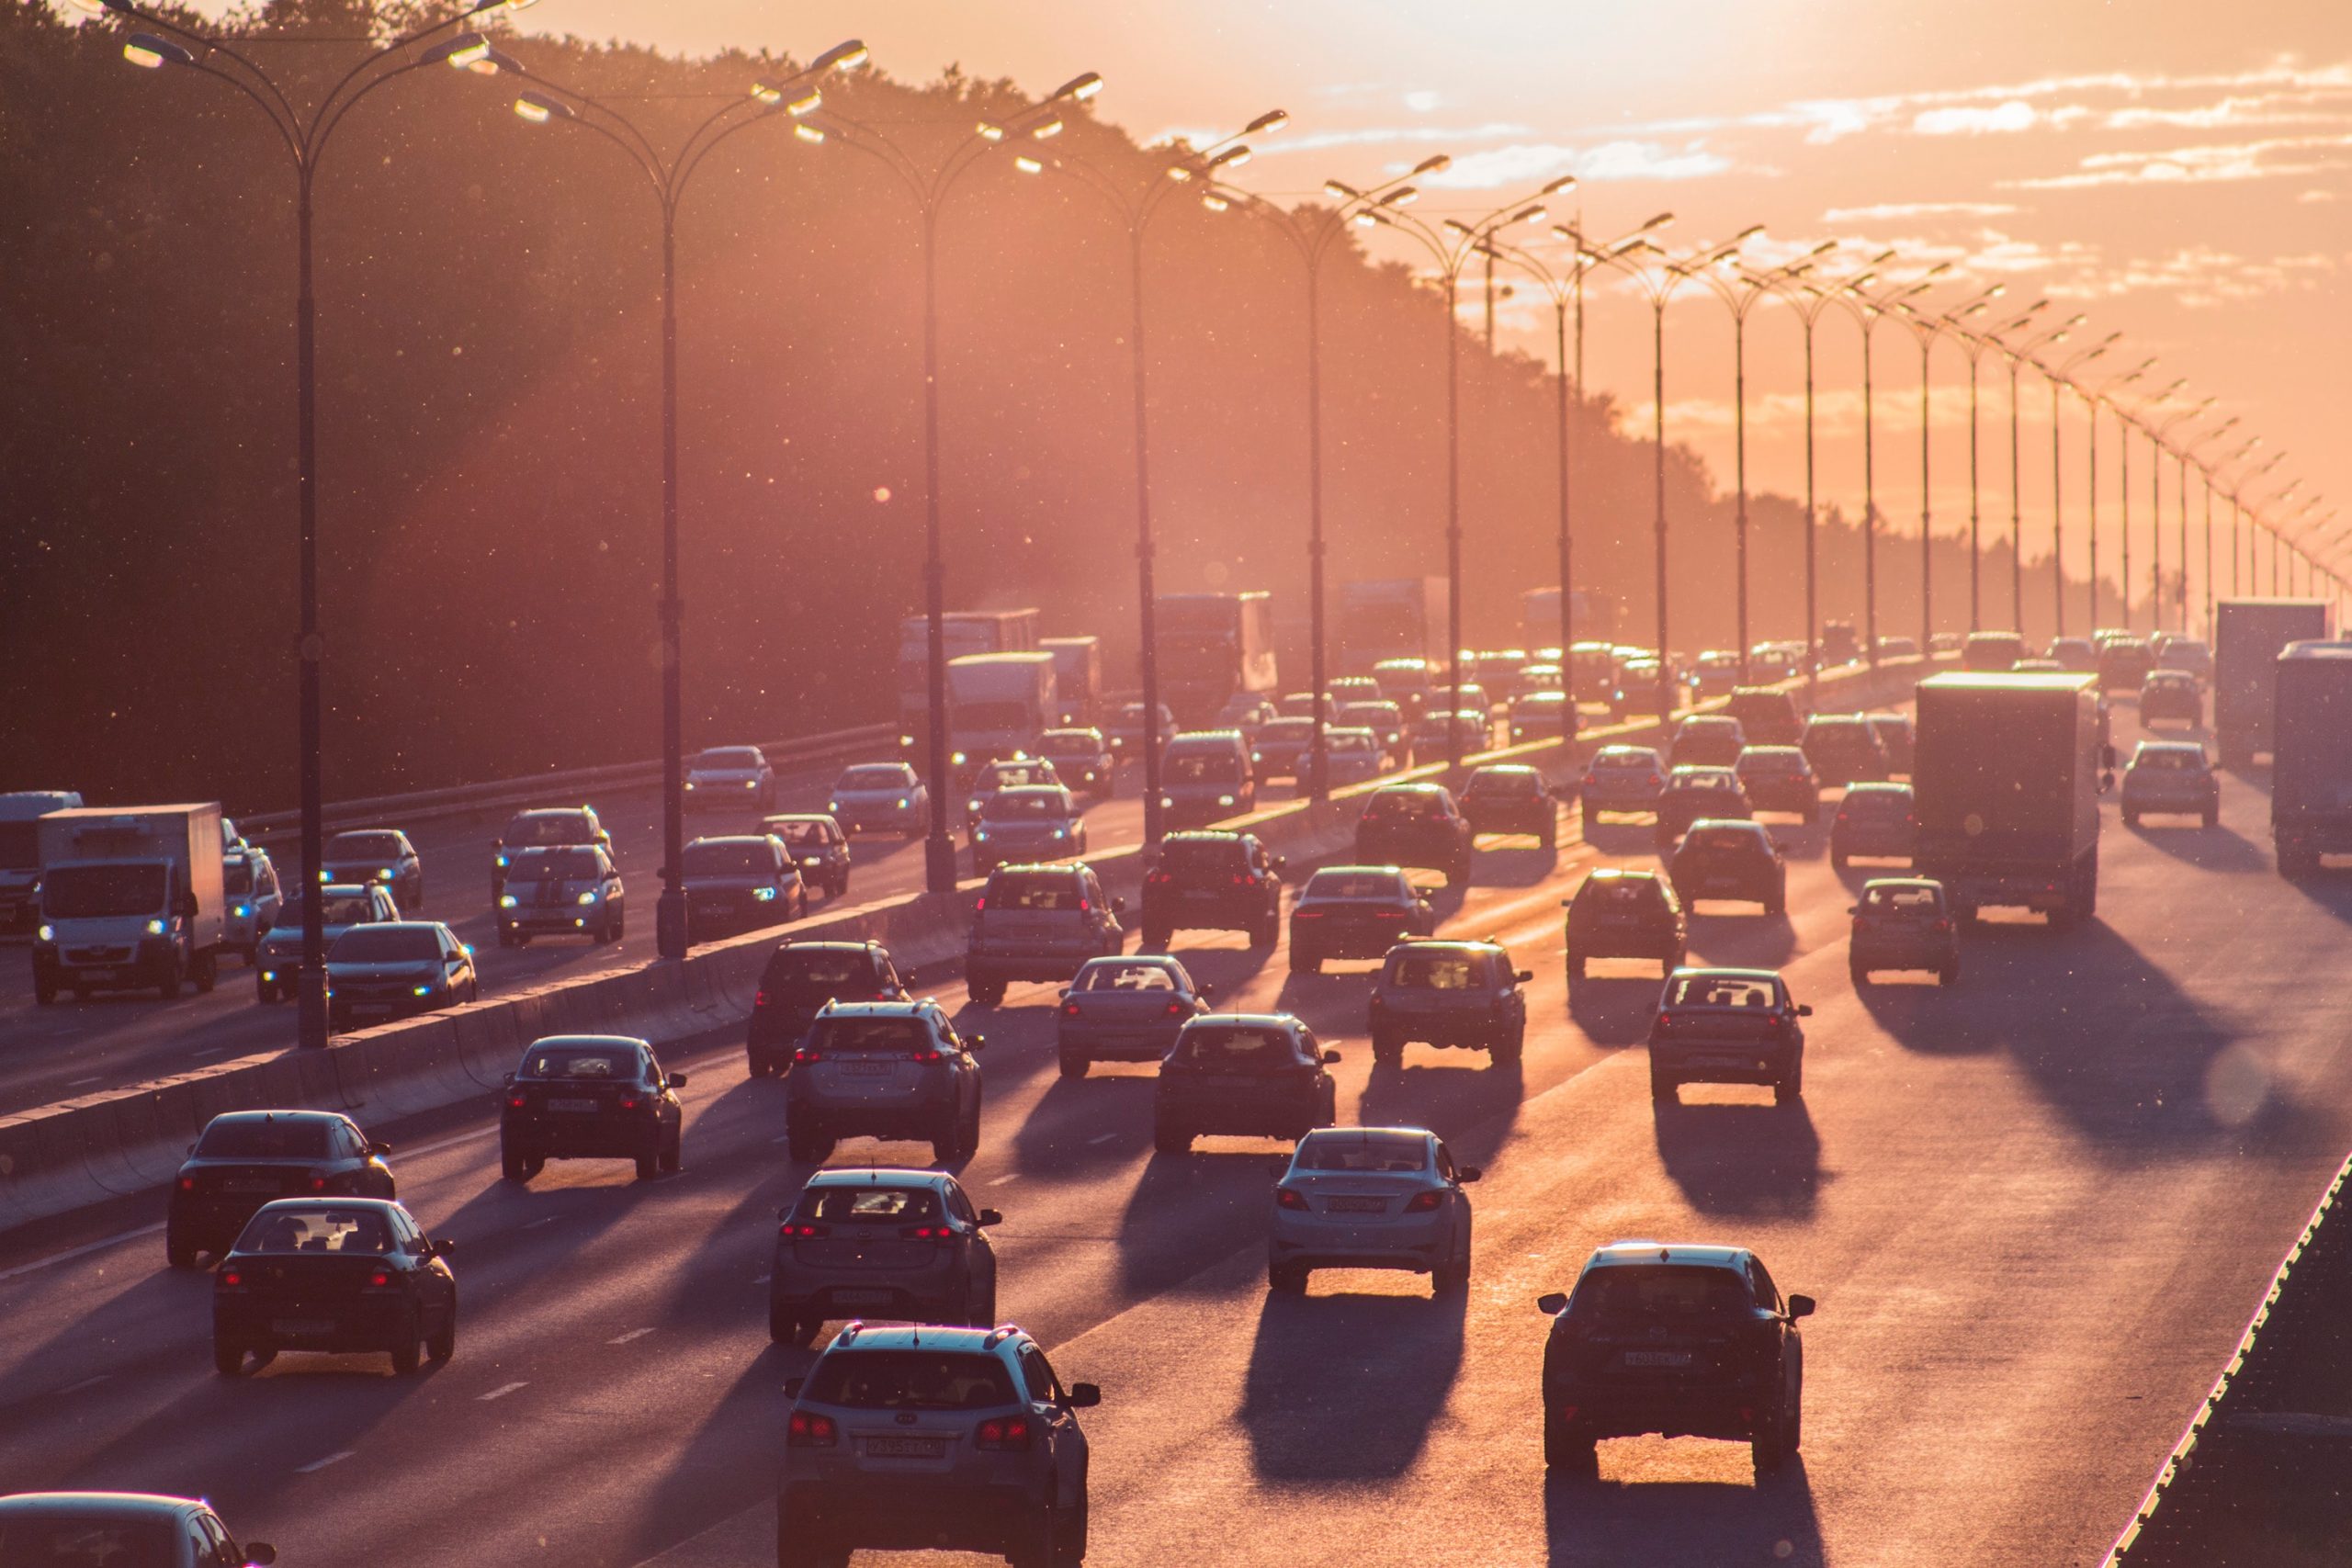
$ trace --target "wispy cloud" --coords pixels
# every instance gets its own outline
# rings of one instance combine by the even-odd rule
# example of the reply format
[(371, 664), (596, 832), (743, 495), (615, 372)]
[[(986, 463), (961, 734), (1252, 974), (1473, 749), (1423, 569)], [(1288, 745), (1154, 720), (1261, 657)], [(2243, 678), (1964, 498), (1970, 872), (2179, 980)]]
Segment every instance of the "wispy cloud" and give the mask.
[(2210, 144), (2151, 152), (2127, 151), (2098, 152), (2082, 158), (2075, 173), (2000, 182), (2006, 189), (2062, 189), (2119, 185), (2226, 182), (2318, 174), (2352, 165), (2352, 132), (2335, 135), (2260, 139), (2243, 142)]
[(1403, 97), (1405, 107), (1417, 113), (1427, 113), (1438, 108), (1444, 101), (1442, 94), (1431, 90), (1417, 90), (1406, 93)]
[(1398, 143), (1458, 145), (1529, 135), (1532, 128), (1511, 122), (1493, 122), (1482, 125), (1453, 126), (1420, 124), (1406, 126), (1375, 126), (1317, 131), (1271, 139), (1261, 145), (1253, 143), (1260, 158), (1292, 155), (1340, 147)]
[(2012, 133), (2027, 130), (2045, 122), (2043, 115), (2023, 100), (2013, 98), (1993, 106), (1953, 106), (1920, 110), (1915, 117), (1910, 127), (1914, 133), (1929, 136), (1963, 134)]
[(1993, 202), (1946, 201), (1937, 202), (1886, 203), (1862, 207), (1830, 209), (1824, 213), (1823, 221), (1833, 224), (1903, 220), (1939, 217), (1980, 219), (2007, 216), (2019, 211), (2014, 204)]
[(1582, 147), (1558, 143), (1516, 143), (1457, 157), (1449, 170), (1427, 182), (1432, 185), (1470, 190), (1538, 184), (1563, 174), (1573, 174), (1583, 182), (1649, 180), (1678, 181), (1707, 177), (1728, 172), (1734, 165), (1729, 158), (1695, 141), (1678, 147), (1647, 141), (1621, 140)]

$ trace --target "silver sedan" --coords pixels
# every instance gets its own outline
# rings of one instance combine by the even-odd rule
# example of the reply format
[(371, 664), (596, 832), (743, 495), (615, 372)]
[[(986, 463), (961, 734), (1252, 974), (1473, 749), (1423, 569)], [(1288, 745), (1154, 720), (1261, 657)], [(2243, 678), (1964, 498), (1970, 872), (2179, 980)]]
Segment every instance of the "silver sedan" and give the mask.
[(1479, 1179), (1477, 1168), (1456, 1167), (1439, 1137), (1417, 1128), (1322, 1128), (1303, 1136), (1274, 1191), (1268, 1267), (1270, 1289), (1287, 1293), (1303, 1292), (1311, 1270), (1319, 1268), (1373, 1268), (1430, 1273), (1438, 1294), (1458, 1293), (1468, 1288), (1473, 1214), (1464, 1186)]
[(1057, 1015), (1057, 1045), (1062, 1077), (1083, 1077), (1093, 1061), (1160, 1061), (1172, 1048), (1184, 1021), (1208, 1011), (1212, 987), (1195, 984), (1180, 962), (1165, 955), (1096, 957), (1084, 964), (1061, 995)]

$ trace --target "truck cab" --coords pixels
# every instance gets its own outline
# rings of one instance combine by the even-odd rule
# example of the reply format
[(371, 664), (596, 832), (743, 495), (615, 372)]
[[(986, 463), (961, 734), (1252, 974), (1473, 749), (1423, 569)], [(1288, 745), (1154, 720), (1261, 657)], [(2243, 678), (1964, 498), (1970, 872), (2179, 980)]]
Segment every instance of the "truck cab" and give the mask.
[(210, 991), (227, 934), (219, 806), (204, 803), (141, 807), (67, 809), (44, 815), (38, 824), (41, 855), (39, 923), (32, 953), (37, 1002), (52, 1003), (61, 988), (80, 997), (93, 990), (153, 987), (168, 1001), (189, 981), (201, 992)]

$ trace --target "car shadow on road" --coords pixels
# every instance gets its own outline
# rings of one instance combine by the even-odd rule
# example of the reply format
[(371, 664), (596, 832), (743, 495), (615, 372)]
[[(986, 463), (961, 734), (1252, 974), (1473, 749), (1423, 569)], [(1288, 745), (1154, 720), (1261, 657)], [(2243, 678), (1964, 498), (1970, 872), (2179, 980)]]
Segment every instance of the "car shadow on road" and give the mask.
[(1318, 1274), (1306, 1297), (1270, 1292), (1265, 1298), (1248, 1368), (1239, 1418), (1248, 1435), (1255, 1474), (1271, 1482), (1319, 1483), (1394, 1478), (1408, 1472), (1421, 1453), (1430, 1426), (1442, 1412), (1462, 1363), (1466, 1297), (1351, 1293), (1325, 1281), (1344, 1281), (1346, 1273)]
[(1817, 1513), (1802, 1456), (1792, 1456), (1781, 1470), (1747, 1487), (1718, 1483), (1618, 1482), (1555, 1477), (1546, 1482), (1544, 1495), (1548, 1568), (1713, 1568), (1718, 1564), (1755, 1562), (1800, 1568), (1823, 1568), (1826, 1559)]
[(1589, 977), (1570, 986), (1567, 1013), (1579, 1030), (1596, 1045), (1610, 1047), (1628, 1046), (1647, 1039), (1664, 981), (1645, 976)]
[(1025, 1176), (1087, 1178), (1102, 1168), (1122, 1166), (1149, 1148), (1156, 1071), (1150, 1064), (1097, 1064), (1084, 1078), (1057, 1078), (1037, 1100), (1012, 1138), (1014, 1168)]
[(2203, 828), (2192, 813), (2177, 817), (2165, 815), (2151, 825), (2144, 817), (2141, 824), (2119, 829), (2140, 841), (2199, 870), (2238, 874), (2265, 873), (2274, 869), (2270, 851), (2226, 827)]
[(1588, 818), (1583, 827), (1583, 840), (1604, 857), (1620, 860), (1654, 856), (1657, 853), (1655, 823), (1645, 820), (1596, 822)]
[(1539, 846), (1530, 836), (1492, 836), (1487, 839), (1488, 847), (1479, 849), (1474, 859), (1473, 883), (1484, 886), (1520, 887), (1538, 886), (1555, 874), (1559, 863), (1556, 850)]
[(2306, 899), (2344, 923), (2352, 924), (2352, 871), (2339, 863), (2334, 866), (2323, 866), (2317, 873), (2289, 884)]
[(1880, 971), (1872, 982), (1854, 987), (1856, 995), (1877, 1026), (1906, 1049), (1928, 1055), (1957, 1056), (1981, 1055), (1996, 1047), (1997, 1041), (1978, 1023), (1967, 998), (1972, 978), (1964, 957), (1959, 987), (1944, 987), (1924, 972)]
[(1188, 1289), (1200, 1293), (1216, 1293), (1225, 1287), (1203, 1280), (1202, 1258), (1221, 1257), (1252, 1245), (1263, 1246), (1274, 1184), (1288, 1166), (1290, 1145), (1278, 1140), (1204, 1138), (1190, 1155), (1154, 1154), (1133, 1188), (1119, 1224), (1121, 1284), (1139, 1296)]
[(1777, 969), (1796, 953), (1797, 939), (1794, 928), (1785, 914), (1755, 913), (1751, 905), (1736, 913), (1722, 912), (1723, 905), (1709, 899), (1714, 909), (1702, 915), (1693, 909), (1690, 921), (1690, 944), (1694, 953), (1708, 962), (1747, 967)]
[(1509, 1135), (1523, 1095), (1523, 1077), (1518, 1063), (1495, 1063), (1482, 1052), (1407, 1045), (1408, 1064), (1401, 1066), (1375, 1066), (1357, 1104), (1355, 1121), (1362, 1125), (1425, 1127), (1445, 1140), (1457, 1163), (1481, 1164), (1489, 1159)]
[[(1707, 1100), (1693, 1103), (1677, 1100), (1654, 1104), (1655, 1132), (1662, 1165), (1693, 1209), (1704, 1214), (1805, 1218), (1814, 1212), (1821, 1179), (1819, 1137), (1804, 1101), (1783, 1106), (1762, 1102), (1726, 1103)], [(1679, 1092), (1710, 1094), (1711, 1089), (1694, 1085)]]
[(616, 1561), (636, 1562), (662, 1552), (676, 1541), (676, 1520), (725, 1520), (775, 1496), (776, 1457), (783, 1452), (791, 1403), (782, 1395), (785, 1380), (806, 1373), (816, 1359), (814, 1351), (770, 1345), (751, 1359), (691, 1435), (662, 1446), (660, 1473), (625, 1512), (636, 1524), (615, 1531), (627, 1545), (614, 1554)]

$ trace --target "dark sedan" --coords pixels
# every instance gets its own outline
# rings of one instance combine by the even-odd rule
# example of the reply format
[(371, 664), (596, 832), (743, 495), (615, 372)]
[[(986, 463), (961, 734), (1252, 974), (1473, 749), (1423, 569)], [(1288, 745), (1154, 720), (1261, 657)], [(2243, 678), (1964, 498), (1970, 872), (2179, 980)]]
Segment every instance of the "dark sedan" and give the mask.
[(1736, 773), (1730, 767), (1682, 766), (1671, 770), (1656, 806), (1655, 842), (1661, 852), (1670, 850), (1693, 823), (1701, 818), (1744, 819), (1752, 818), (1753, 809)]
[(792, 813), (767, 817), (762, 820), (761, 830), (780, 840), (797, 866), (804, 886), (817, 886), (837, 900), (849, 891), (852, 865), (852, 852), (847, 835), (834, 817), (822, 813)]
[(385, 1199), (280, 1199), (257, 1213), (222, 1261), (215, 1278), (213, 1343), (215, 1369), (225, 1377), (243, 1373), (248, 1356), (266, 1367), (282, 1348), (334, 1353), (386, 1351), (397, 1374), (412, 1374), (420, 1363), (419, 1348), (436, 1364), (454, 1355), (458, 1295), (447, 1261), (452, 1243), (427, 1238), (403, 1206)]
[(1453, 887), (1465, 886), (1471, 876), (1474, 829), (1446, 788), (1433, 783), (1385, 785), (1367, 797), (1356, 826), (1355, 857), (1359, 863), (1404, 865), (1440, 870)]
[(1320, 1049), (1308, 1025), (1291, 1014), (1206, 1014), (1187, 1021), (1160, 1067), (1154, 1096), (1154, 1146), (1161, 1155), (1187, 1154), (1194, 1138), (1207, 1134), (1299, 1138), (1313, 1129), (1336, 1122), (1336, 1087), (1326, 1068), (1340, 1060), (1339, 1052)]
[(1539, 770), (1523, 764), (1492, 764), (1476, 768), (1466, 780), (1458, 805), (1475, 834), (1523, 834), (1534, 836), (1544, 849), (1555, 846), (1557, 835), (1557, 811), (1555, 798)]
[(221, 1253), (262, 1206), (280, 1198), (326, 1195), (395, 1198), (397, 1186), (387, 1160), (391, 1145), (368, 1140), (356, 1124), (339, 1113), (296, 1110), (234, 1111), (216, 1116), (209, 1122), (178, 1171), (170, 1194), (165, 1230), (166, 1259), (172, 1268), (191, 1268), (200, 1253)]
[(685, 844), (682, 858), (689, 941), (705, 941), (805, 918), (808, 907), (807, 888), (795, 861), (779, 839), (766, 834), (700, 838)]
[(548, 1036), (527, 1048), (517, 1071), (507, 1077), (502, 1094), (500, 1137), (502, 1173), (507, 1180), (528, 1181), (549, 1158), (624, 1158), (633, 1160), (640, 1180), (682, 1168), (683, 1110), (676, 1090), (686, 1086), (686, 1075), (662, 1072), (649, 1042), (624, 1036)]
[(1743, 750), (1734, 769), (1754, 811), (1792, 812), (1806, 824), (1815, 823), (1819, 813), (1819, 784), (1801, 749), (1793, 745), (1750, 745)]
[(1752, 821), (1702, 818), (1693, 823), (1670, 858), (1669, 874), (1678, 896), (1685, 906), (1694, 906), (1701, 899), (1752, 900), (1760, 903), (1768, 916), (1786, 913), (1786, 864), (1778, 844), (1761, 826)]
[(1407, 937), (1434, 935), (1435, 919), (1429, 902), (1396, 865), (1325, 867), (1313, 874), (1292, 908), (1289, 965), (1294, 972), (1319, 973), (1324, 963), (1332, 959), (1382, 959), (1396, 942)]
[(426, 921), (397, 921), (353, 927), (334, 942), (325, 955), (330, 1028), (339, 1032), (365, 1024), (385, 1021), (479, 999), (479, 983), (471, 951), (445, 923)]
[(1823, 788), (1844, 787), (1856, 783), (1887, 781), (1893, 770), (1883, 744), (1869, 720), (1858, 715), (1815, 716), (1807, 724), (1801, 745)]

